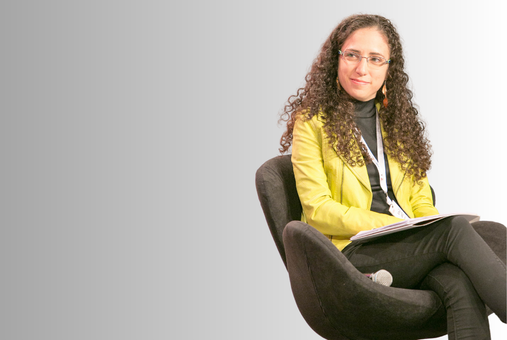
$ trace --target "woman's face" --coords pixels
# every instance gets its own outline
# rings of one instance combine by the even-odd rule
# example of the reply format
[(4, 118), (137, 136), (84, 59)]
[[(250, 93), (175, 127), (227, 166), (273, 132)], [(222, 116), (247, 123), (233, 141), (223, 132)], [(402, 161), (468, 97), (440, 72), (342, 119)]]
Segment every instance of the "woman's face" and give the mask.
[[(338, 76), (341, 87), (351, 96), (357, 100), (362, 101), (367, 101), (375, 98), (377, 93), (387, 76), (388, 64), (380, 66), (370, 65), (364, 57), (360, 62), (352, 63), (340, 56), (338, 63)], [(352, 51), (366, 57), (375, 56), (381, 56), (387, 60), (390, 59), (390, 53), (388, 45), (387, 38), (375, 28), (371, 28), (365, 28), (356, 30), (346, 39), (342, 47), (341, 51)]]

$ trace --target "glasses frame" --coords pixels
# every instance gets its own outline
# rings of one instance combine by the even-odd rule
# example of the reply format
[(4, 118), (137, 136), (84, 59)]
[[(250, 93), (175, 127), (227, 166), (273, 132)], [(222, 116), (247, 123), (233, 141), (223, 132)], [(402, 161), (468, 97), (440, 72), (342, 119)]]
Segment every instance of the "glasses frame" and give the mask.
[[(368, 65), (369, 63), (369, 59), (372, 58), (380, 58), (385, 60), (382, 64), (376, 65), (378, 64), (371, 64), (374, 66), (380, 67), (386, 64), (390, 64), (391, 60), (391, 59), (386, 60), (386, 58), (385, 58), (381, 56), (371, 56), (369, 57), (363, 56), (355, 52), (349, 51), (349, 53), (353, 54), (359, 57), (358, 64), (362, 61), (363, 58), (365, 58), (367, 62)], [(340, 50), (337, 52), (346, 60), (344, 53), (348, 51), (349, 50), (347, 50), (343, 52)]]

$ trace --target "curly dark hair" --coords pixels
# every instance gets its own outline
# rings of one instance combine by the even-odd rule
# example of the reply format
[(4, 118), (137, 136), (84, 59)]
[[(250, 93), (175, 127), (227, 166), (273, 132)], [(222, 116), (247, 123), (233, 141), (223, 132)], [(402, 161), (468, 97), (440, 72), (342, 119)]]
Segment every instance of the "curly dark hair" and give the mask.
[[(306, 84), (304, 88), (300, 88), (295, 95), (290, 96), (280, 116), (280, 122), (286, 122), (286, 130), (281, 137), (279, 150), (282, 154), (288, 151), (292, 143), (294, 125), (297, 118), (308, 119), (320, 114), (324, 122), (324, 128), (329, 138), (330, 144), (345, 161), (352, 166), (360, 166), (372, 161), (366, 152), (355, 146), (355, 140), (360, 146), (361, 134), (354, 133), (356, 125), (354, 121), (354, 99), (343, 90), (338, 90), (337, 85), (339, 51), (347, 38), (356, 30), (364, 28), (375, 28), (387, 38), (391, 58), (386, 82), (388, 102), (387, 108), (381, 107), (379, 114), (386, 136), (384, 140), (384, 147), (387, 154), (401, 164), (402, 169), (417, 182), (424, 178), (431, 165), (431, 146), (425, 135), (425, 125), (418, 117), (418, 111), (412, 102), (413, 93), (407, 87), (409, 78), (404, 69), (404, 60), (400, 36), (391, 22), (381, 15), (352, 15), (343, 20), (333, 31), (323, 45), (319, 54), (305, 78)], [(376, 96), (376, 101), (383, 102), (384, 96), (380, 88)]]

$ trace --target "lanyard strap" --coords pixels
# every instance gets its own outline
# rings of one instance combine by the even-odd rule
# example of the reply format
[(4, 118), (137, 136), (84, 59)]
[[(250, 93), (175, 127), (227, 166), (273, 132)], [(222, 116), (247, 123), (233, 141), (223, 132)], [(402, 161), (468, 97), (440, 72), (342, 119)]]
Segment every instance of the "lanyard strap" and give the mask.
[(399, 209), (401, 212), (396, 212), (395, 216), (403, 218), (409, 218), (398, 206), (395, 201), (391, 200), (388, 195), (387, 176), (386, 172), (384, 152), (382, 136), (381, 128), (380, 126), (378, 110), (376, 112), (376, 132), (378, 161), (376, 157), (375, 157), (365, 141), (363, 136), (361, 136), (361, 141), (366, 149), (375, 166), (377, 167), (379, 173), (380, 181), (380, 185), (382, 189), (386, 196), (386, 200), (387, 204), (392, 208), (390, 210), (392, 214), (394, 209)]

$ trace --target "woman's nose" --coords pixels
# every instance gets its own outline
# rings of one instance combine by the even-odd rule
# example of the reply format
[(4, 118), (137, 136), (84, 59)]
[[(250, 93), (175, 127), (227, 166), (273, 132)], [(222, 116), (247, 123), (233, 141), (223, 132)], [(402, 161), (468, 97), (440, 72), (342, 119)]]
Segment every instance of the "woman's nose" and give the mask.
[(362, 57), (358, 64), (357, 63), (356, 71), (358, 74), (365, 75), (367, 72), (367, 67), (368, 67), (367, 63), (367, 59), (364, 57)]

